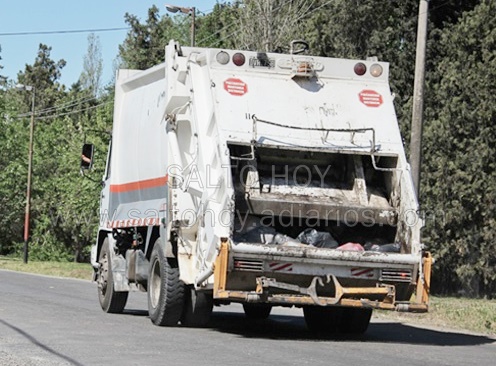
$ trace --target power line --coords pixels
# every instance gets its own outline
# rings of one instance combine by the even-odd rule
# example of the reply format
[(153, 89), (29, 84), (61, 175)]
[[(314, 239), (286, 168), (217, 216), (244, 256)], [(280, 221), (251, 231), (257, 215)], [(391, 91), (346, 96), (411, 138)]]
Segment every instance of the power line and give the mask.
[[(39, 115), (46, 114), (50, 112), (71, 107), (78, 104), (84, 103), (92, 100), (97, 98), (95, 97), (82, 97), (56, 106), (38, 110), (35, 111), (35, 115)], [(27, 117), (31, 115), (31, 112), (26, 112), (24, 113), (20, 114), (16, 117)]]
[[(100, 28), (90, 29), (68, 30), (39, 31), (12, 32), (8, 32), (0, 33), (0, 36), (4, 37), (11, 36), (43, 35), (54, 34), (66, 34), (89, 33), (108, 32), (130, 30), (130, 27), (117, 27), (113, 28)], [(238, 20), (223, 27), (217, 31), (201, 40), (199, 42), (204, 42), (218, 34), (223, 30), (232, 26), (238, 24)], [(431, 8), (431, 11), (436, 10), (447, 5), (450, 1), (446, 1), (443, 3), (435, 7)], [(332, 2), (331, 0), (325, 4), (311, 11), (307, 14), (302, 15), (299, 19), (318, 9), (323, 7)], [(282, 5), (275, 9), (275, 11), (283, 7), (286, 3), (282, 4)], [(220, 43), (218, 41), (213, 44)]]
[(119, 28), (103, 28), (91, 29), (69, 30), (65, 30), (43, 31), (34, 31), (18, 32), (14, 32), (0, 33), (0, 36), (17, 36), (36, 35), (59, 34), (85, 33), (92, 33), (105, 32), (118, 31), (129, 30), (131, 27), (123, 27)]
[(81, 109), (69, 112), (62, 113), (54, 115), (44, 116), (40, 117), (36, 117), (37, 120), (43, 120), (47, 119), (60, 117), (87, 111), (90, 110), (95, 109), (101, 106), (110, 104), (113, 102), (109, 101), (108, 102), (104, 102), (97, 105)]
[[(93, 106), (91, 106), (77, 110), (73, 110), (73, 111), (56, 114), (49, 115), (45, 116), (38, 116), (34, 118), (37, 120), (43, 120), (60, 117), (70, 115), (95, 109), (101, 106), (107, 105), (113, 103), (110, 101), (106, 102), (103, 102)], [(21, 114), (14, 117), (15, 118), (21, 118), (26, 117), (27, 114)]]

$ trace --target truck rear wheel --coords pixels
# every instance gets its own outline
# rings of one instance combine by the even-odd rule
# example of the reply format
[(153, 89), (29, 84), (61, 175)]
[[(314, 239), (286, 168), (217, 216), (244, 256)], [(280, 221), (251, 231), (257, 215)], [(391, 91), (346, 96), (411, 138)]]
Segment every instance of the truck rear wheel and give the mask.
[(332, 334), (337, 332), (341, 321), (342, 309), (338, 307), (305, 306), (303, 310), (305, 321), (309, 330), (313, 332), (324, 333), (328, 333)]
[(188, 327), (202, 327), (206, 326), (210, 319), (213, 307), (213, 298), (211, 294), (203, 292), (197, 292), (193, 286), (185, 286), (185, 301), (184, 310), (181, 319), (181, 324)]
[(177, 324), (182, 314), (184, 305), (184, 284), (180, 281), (178, 264), (176, 259), (165, 257), (162, 246), (160, 244), (160, 238), (158, 238), (154, 245), (150, 259), (150, 270), (148, 282), (148, 301), (149, 317), (154, 324), (160, 326), (173, 326)]
[(356, 334), (354, 335), (363, 334), (367, 330), (369, 325), (372, 313), (372, 309), (354, 308), (344, 308), (343, 311), (339, 329), (342, 333), (351, 334)]
[(113, 275), (110, 263), (110, 251), (107, 237), (104, 241), (99, 254), (99, 262), (98, 277), (97, 281), (98, 285), (98, 293), (99, 301), (103, 311), (110, 313), (121, 313), (123, 310), (126, 304), (128, 296), (128, 292), (117, 292), (114, 290), (113, 279)]
[(267, 319), (269, 316), (272, 309), (272, 306), (267, 304), (252, 304), (246, 303), (248, 304), (243, 304), (244, 313), (247, 318), (257, 320)]

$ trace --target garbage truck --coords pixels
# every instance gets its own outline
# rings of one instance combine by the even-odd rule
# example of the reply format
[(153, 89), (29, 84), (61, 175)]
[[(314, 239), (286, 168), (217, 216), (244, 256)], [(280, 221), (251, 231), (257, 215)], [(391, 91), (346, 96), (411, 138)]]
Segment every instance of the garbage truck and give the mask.
[[(422, 244), (420, 234), (423, 223), (401, 137), (388, 79), (390, 65), (373, 58), (358, 60), (309, 56), (302, 41), (292, 43), (292, 51), (285, 54), (182, 46), (172, 40), (165, 48), (165, 62), (146, 70), (121, 69), (117, 72), (113, 124), (100, 200), (100, 228), (90, 254), (101, 307), (107, 313), (123, 312), (130, 291), (146, 291), (150, 321), (159, 326), (206, 326), (214, 306), (241, 303), (247, 318), (266, 319), (274, 306), (302, 308), (307, 327), (315, 332), (365, 333), (374, 309), (410, 312), (427, 312), (432, 258)], [(93, 166), (93, 145), (83, 147), (82, 169)]]

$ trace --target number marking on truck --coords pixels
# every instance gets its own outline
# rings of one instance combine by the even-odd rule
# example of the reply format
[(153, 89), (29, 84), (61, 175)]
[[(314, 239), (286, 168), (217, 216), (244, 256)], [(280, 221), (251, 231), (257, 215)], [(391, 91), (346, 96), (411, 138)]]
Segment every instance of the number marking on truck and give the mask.
[(274, 68), (276, 63), (275, 59), (271, 58), (269, 58), (265, 55), (264, 54), (260, 54), (256, 56), (258, 57), (251, 57), (249, 60), (249, 66), (254, 67), (252, 68), (259, 67), (269, 68)]

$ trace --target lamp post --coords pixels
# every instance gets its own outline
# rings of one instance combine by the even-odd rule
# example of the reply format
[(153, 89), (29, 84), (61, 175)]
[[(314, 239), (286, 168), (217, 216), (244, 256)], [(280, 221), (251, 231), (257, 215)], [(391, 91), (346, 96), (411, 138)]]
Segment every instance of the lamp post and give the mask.
[(170, 5), (166, 4), (165, 6), (168, 11), (174, 13), (180, 12), (186, 14), (191, 14), (192, 18), (191, 19), (191, 34), (190, 32), (191, 40), (191, 47), (195, 46), (195, 18), (196, 8), (194, 7), (189, 8), (187, 7), (181, 7), (173, 5)]
[(24, 235), (24, 240), (23, 259), (24, 263), (28, 263), (28, 248), (30, 225), (30, 217), (31, 195), (32, 173), (33, 147), (34, 131), (35, 97), (35, 89), (33, 86), (29, 86), (21, 84), (17, 84), (16, 88), (21, 90), (32, 91), (31, 119), (30, 124), (30, 135), (28, 157), (28, 173), (27, 182), (26, 205), (25, 212)]

